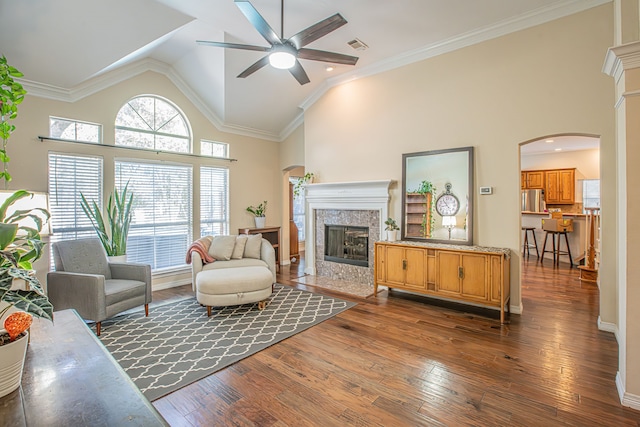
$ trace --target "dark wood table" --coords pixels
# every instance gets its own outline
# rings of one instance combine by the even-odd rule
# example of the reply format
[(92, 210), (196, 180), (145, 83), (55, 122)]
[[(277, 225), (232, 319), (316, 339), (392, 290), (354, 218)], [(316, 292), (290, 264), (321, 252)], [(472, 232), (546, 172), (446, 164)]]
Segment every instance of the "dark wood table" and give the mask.
[(0, 424), (10, 426), (165, 426), (169, 425), (134, 384), (128, 376), (85, 323), (73, 309), (54, 312), (54, 323), (41, 319), (34, 319), (21, 386), (18, 390), (0, 399)]

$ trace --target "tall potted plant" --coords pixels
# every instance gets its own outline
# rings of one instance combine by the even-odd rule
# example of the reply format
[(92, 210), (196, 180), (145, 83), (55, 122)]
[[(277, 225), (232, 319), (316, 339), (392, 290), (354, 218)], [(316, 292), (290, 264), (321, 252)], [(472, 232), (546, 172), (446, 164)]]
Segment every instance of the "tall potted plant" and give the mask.
[[(41, 257), (44, 243), (39, 236), (43, 225), (49, 218), (49, 213), (44, 209), (15, 210), (10, 212), (13, 204), (20, 199), (33, 196), (28, 191), (20, 190), (13, 193), (0, 207), (0, 318), (5, 329), (0, 329), (0, 397), (10, 393), (20, 386), (28, 340), (28, 329), (31, 323), (31, 315), (52, 320), (53, 308), (32, 268), (32, 263)], [(34, 227), (19, 225), (24, 219), (30, 219)], [(14, 279), (21, 281), (23, 289), (16, 288)], [(13, 309), (18, 311), (5, 317)]]
[(95, 201), (89, 202), (82, 193), (81, 196), (81, 205), (83, 210), (91, 222), (108, 256), (114, 261), (122, 261), (126, 260), (127, 239), (132, 218), (132, 214), (133, 194), (128, 191), (128, 182), (120, 193), (117, 188), (109, 197), (106, 210), (106, 221), (103, 217), (102, 213)]
[[(21, 380), (28, 341), (28, 329), (31, 323), (31, 315), (52, 320), (53, 308), (33, 271), (33, 263), (41, 257), (44, 244), (40, 237), (43, 224), (50, 219), (49, 211), (42, 209), (15, 209), (13, 205), (19, 200), (34, 196), (27, 191), (19, 190), (10, 195), (0, 206), (0, 319), (5, 329), (0, 329), (0, 397), (7, 395), (19, 387)], [(23, 101), (26, 91), (15, 79), (24, 75), (9, 64), (3, 55), (0, 59), (0, 137), (2, 141), (0, 157), (3, 167), (0, 173), (0, 180), (4, 180), (6, 189), (11, 178), (7, 165), (10, 159), (7, 153), (7, 143), (16, 126), (9, 122), (17, 118), (18, 106)], [(16, 288), (15, 279), (21, 280), (23, 289)], [(12, 314), (8, 312), (18, 310)]]

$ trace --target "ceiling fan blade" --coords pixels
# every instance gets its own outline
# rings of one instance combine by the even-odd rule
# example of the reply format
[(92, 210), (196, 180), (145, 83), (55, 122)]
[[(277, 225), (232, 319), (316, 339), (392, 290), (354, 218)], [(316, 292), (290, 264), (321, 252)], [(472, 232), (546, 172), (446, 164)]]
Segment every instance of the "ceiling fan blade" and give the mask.
[(269, 57), (268, 55), (263, 57), (259, 60), (246, 69), (236, 77), (240, 78), (245, 78), (257, 71), (265, 66), (269, 64)]
[(314, 41), (333, 31), (347, 23), (346, 19), (342, 17), (338, 12), (336, 14), (317, 23), (298, 33), (290, 38), (289, 41), (293, 42), (297, 48), (301, 48)]
[(301, 85), (302, 85), (306, 84), (310, 82), (310, 80), (308, 76), (304, 70), (302, 66), (298, 60), (296, 60), (295, 65), (291, 68), (289, 70), (291, 73)]
[(271, 48), (267, 47), (239, 44), (234, 43), (218, 42), (210, 41), (196, 40), (196, 43), (203, 45), (218, 47), (237, 49), (245, 50), (258, 51), (265, 52), (270, 50)]
[(265, 39), (271, 44), (280, 44), (281, 41), (277, 34), (269, 25), (266, 21), (252, 5), (248, 0), (235, 0), (235, 3), (248, 20)]
[(355, 65), (359, 58), (353, 56), (336, 53), (304, 48), (303, 48), (298, 51), (298, 58), (317, 61), (348, 65)]

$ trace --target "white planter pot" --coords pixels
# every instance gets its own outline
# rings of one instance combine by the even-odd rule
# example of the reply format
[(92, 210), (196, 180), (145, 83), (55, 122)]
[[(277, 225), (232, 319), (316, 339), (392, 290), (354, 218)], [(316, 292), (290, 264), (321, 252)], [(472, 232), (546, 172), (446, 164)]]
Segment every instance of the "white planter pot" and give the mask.
[(398, 230), (386, 230), (387, 240), (393, 242), (398, 240)]
[[(0, 346), (0, 397), (6, 396), (15, 390), (20, 386), (26, 353), (28, 342), (28, 330), (25, 335), (7, 344)], [(0, 329), (0, 334), (7, 332), (3, 329)]]
[(255, 227), (258, 228), (264, 228), (266, 224), (266, 217), (255, 217)]
[(127, 255), (125, 254), (126, 255), (114, 256), (108, 256), (108, 258), (109, 262), (116, 263), (126, 263), (127, 259)]

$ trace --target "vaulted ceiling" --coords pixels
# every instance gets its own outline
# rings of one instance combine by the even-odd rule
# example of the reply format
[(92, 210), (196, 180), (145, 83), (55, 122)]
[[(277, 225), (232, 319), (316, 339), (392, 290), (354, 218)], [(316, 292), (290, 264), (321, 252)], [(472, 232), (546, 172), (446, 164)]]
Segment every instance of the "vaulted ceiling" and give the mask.
[[(160, 71), (170, 77), (220, 129), (275, 140), (283, 140), (301, 121), (304, 108), (333, 86), (538, 24), (605, 3), (610, 0), (285, 0), (284, 5), (284, 38), (288, 37), (336, 13), (340, 13), (349, 23), (314, 42), (306, 47), (357, 56), (359, 60), (355, 66), (336, 65), (333, 71), (326, 71), (327, 63), (300, 60), (311, 81), (302, 87), (288, 71), (266, 66), (244, 79), (235, 77), (265, 53), (197, 45), (196, 39), (269, 46), (231, 0), (116, 0), (104, 1), (70, 0), (32, 0), (26, 1), (0, 0), (0, 53), (25, 74), (25, 85), (31, 94), (69, 101), (74, 101), (146, 70)], [(281, 25), (280, 0), (251, 0), (252, 4), (279, 35)], [(368, 46), (367, 50), (356, 51), (347, 43), (357, 38)]]

